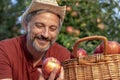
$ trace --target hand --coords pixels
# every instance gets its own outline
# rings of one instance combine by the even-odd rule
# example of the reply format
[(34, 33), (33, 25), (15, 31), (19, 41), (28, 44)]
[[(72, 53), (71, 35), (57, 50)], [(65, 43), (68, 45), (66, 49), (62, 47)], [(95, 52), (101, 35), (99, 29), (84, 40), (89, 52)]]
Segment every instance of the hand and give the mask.
[[(61, 69), (61, 70), (59, 75), (56, 80), (64, 80), (64, 70), (62, 66)], [(51, 73), (48, 80), (55, 80), (56, 72), (58, 71), (55, 70), (52, 72)], [(40, 69), (37, 70), (40, 72), (40, 75), (38, 80), (45, 80), (43, 76), (42, 70)]]
[(57, 80), (64, 80), (64, 71), (63, 67), (61, 67), (61, 71), (59, 77), (58, 76)]
[(36, 69), (40, 72), (40, 75), (38, 80), (45, 80), (43, 76), (43, 74), (41, 68)]

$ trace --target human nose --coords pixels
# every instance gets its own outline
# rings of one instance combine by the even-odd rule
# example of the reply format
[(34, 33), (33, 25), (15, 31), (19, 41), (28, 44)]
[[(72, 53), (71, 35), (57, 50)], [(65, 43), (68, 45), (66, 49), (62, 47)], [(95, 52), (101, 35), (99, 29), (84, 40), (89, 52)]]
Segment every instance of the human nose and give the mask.
[(45, 36), (43, 37), (48, 38), (49, 34), (49, 32), (48, 28), (44, 28), (42, 32), (42, 36)]

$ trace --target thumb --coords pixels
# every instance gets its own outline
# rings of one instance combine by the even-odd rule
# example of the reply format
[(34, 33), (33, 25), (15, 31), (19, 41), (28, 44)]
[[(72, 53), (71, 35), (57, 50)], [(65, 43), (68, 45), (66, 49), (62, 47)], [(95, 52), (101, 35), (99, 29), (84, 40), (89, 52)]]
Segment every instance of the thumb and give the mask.
[(64, 71), (63, 67), (61, 67), (61, 71), (58, 78), (56, 79), (59, 80), (64, 80)]
[(45, 80), (43, 76), (43, 74), (41, 68), (39, 68), (37, 69), (40, 74), (38, 80)]

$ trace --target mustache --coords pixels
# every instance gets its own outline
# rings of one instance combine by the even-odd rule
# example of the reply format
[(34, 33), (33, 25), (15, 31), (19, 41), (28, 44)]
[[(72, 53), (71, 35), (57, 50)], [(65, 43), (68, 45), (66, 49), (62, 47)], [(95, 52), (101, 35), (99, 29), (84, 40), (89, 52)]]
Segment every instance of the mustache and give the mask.
[(45, 37), (41, 35), (40, 36), (36, 36), (34, 37), (41, 40), (50, 41), (52, 40), (48, 37)]

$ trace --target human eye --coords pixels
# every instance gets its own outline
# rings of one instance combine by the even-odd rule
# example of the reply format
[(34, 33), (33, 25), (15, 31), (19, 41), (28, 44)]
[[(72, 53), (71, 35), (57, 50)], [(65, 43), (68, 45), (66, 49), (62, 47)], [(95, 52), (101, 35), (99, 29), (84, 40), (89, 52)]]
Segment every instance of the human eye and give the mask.
[(51, 31), (55, 31), (59, 28), (56, 26), (51, 26), (50, 29)]
[(41, 23), (37, 23), (34, 25), (38, 28), (42, 28), (44, 25)]

